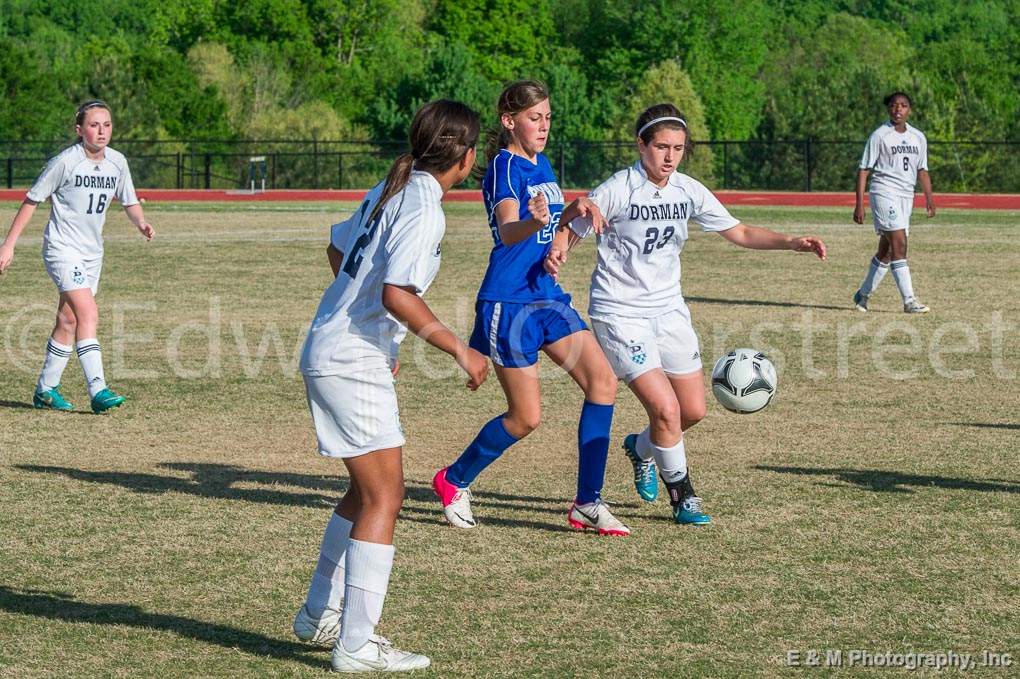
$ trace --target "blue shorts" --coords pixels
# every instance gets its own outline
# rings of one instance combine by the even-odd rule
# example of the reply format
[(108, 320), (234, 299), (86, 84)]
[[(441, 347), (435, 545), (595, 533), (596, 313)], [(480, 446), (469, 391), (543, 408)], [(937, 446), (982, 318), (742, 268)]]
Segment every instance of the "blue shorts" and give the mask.
[(491, 358), (496, 365), (511, 368), (527, 367), (537, 363), (540, 349), (578, 331), (586, 330), (587, 326), (571, 304), (570, 295), (561, 298), (524, 303), (502, 302), (480, 300), (476, 301), (476, 316), (474, 328), (469, 343), (470, 347)]

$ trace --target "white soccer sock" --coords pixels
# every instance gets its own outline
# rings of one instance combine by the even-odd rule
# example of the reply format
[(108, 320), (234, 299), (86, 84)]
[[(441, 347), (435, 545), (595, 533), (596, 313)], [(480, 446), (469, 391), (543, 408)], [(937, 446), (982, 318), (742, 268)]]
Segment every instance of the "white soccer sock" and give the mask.
[(653, 457), (653, 451), (650, 436), (650, 430), (647, 426), (643, 431), (638, 434), (635, 448), (638, 456), (645, 462), (651, 461)]
[(73, 347), (59, 343), (51, 337), (48, 342), (44, 361), (37, 385), (36, 391), (40, 393), (51, 390), (60, 384), (62, 374), (72, 354)]
[(306, 600), (306, 606), (311, 617), (319, 617), (325, 608), (339, 609), (343, 598), (345, 578), (345, 555), (353, 523), (333, 511), (324, 533), (320, 547), (320, 556), (312, 577)]
[(860, 293), (866, 296), (872, 295), (877, 288), (889, 269), (889, 265), (880, 261), (877, 257), (873, 257), (869, 265), (868, 271), (860, 287)]
[(346, 555), (346, 581), (340, 640), (345, 650), (356, 651), (368, 641), (380, 619), (387, 590), (395, 552), (394, 546), (351, 539), (348, 543)]
[(669, 447), (660, 447), (652, 444), (652, 449), (660, 474), (667, 486), (678, 483), (687, 475), (687, 465), (684, 442), (682, 438), (676, 445)]
[(904, 303), (906, 303), (914, 299), (914, 295), (910, 271), (906, 259), (892, 261), (890, 265), (895, 280), (898, 287)]
[(78, 341), (76, 347), (88, 389), (90, 398), (94, 398), (96, 394), (107, 387), (103, 367), (100, 347), (97, 339), (91, 338)]

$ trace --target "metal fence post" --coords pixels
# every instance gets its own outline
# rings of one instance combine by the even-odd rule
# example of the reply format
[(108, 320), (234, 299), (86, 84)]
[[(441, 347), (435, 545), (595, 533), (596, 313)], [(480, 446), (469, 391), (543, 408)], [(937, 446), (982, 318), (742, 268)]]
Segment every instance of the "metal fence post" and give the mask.
[(315, 189), (319, 189), (319, 170), (318, 147), (317, 137), (313, 136), (313, 185)]
[(9, 190), (13, 187), (13, 158), (9, 156), (6, 160), (6, 185)]
[(729, 146), (728, 142), (723, 142), (723, 170), (724, 168), (723, 184), (722, 188), (726, 189), (730, 187), (729, 170), (728, 148)]
[(183, 156), (181, 152), (176, 152), (176, 186), (178, 190), (183, 189)]
[(204, 188), (208, 190), (211, 188), (211, 154), (207, 152), (204, 156)]
[(811, 177), (812, 173), (811, 162), (811, 139), (810, 137), (805, 140), (804, 145), (805, 180), (804, 190), (807, 192), (811, 192)]
[(338, 162), (337, 166), (338, 176), (338, 190), (343, 190), (343, 170), (344, 172), (343, 163), (343, 151), (338, 152)]
[(559, 181), (562, 186), (569, 186), (565, 173), (565, 143), (561, 142), (559, 146)]

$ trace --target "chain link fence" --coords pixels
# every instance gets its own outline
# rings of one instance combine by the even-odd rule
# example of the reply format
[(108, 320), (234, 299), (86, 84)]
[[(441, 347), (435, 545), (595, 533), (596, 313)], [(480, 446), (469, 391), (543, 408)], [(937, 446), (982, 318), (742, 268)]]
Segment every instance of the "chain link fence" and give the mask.
[[(364, 189), (382, 179), (393, 159), (407, 148), (405, 142), (303, 141), (264, 140), (260, 141), (117, 140), (114, 146), (129, 158), (136, 187), (148, 188), (209, 189), (247, 189), (251, 156), (266, 157), (266, 187), (272, 189)], [(788, 140), (784, 141), (699, 141), (689, 172), (715, 189), (806, 191), (853, 191), (857, 166), (865, 141)], [(929, 140), (929, 166), (935, 188), (939, 192), (1020, 193), (1020, 142), (959, 141), (951, 142)], [(595, 186), (617, 170), (635, 162), (636, 152), (633, 142), (597, 142), (571, 141), (550, 144), (546, 151), (563, 187), (586, 188)], [(28, 186), (35, 180), (48, 158), (56, 154), (67, 142), (0, 141), (0, 183), (8, 188)]]

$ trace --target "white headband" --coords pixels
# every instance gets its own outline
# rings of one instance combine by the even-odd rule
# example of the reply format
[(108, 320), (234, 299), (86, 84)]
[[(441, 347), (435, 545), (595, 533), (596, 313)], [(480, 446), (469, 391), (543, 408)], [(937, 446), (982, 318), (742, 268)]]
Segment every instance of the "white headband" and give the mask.
[(675, 121), (680, 123), (685, 128), (687, 127), (686, 123), (682, 118), (670, 116), (666, 116), (653, 119), (640, 128), (637, 134), (639, 138), (645, 130), (658, 123), (666, 121)]

